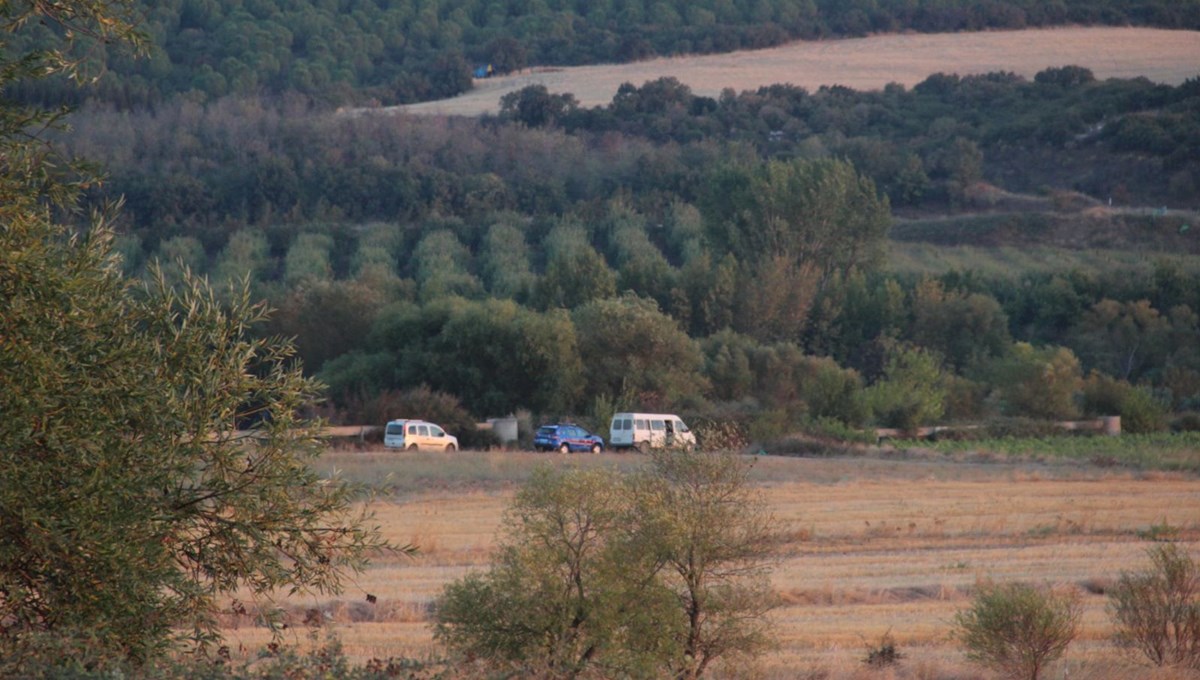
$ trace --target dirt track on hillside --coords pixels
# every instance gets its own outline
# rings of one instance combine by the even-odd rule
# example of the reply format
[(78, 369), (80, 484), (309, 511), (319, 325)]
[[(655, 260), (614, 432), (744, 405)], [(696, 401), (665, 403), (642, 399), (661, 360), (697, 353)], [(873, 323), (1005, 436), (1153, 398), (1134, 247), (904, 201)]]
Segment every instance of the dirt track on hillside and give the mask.
[(1078, 65), (1090, 68), (1098, 78), (1144, 76), (1158, 82), (1177, 84), (1200, 74), (1200, 32), (1131, 28), (1070, 28), (972, 33), (883, 35), (859, 39), (799, 42), (769, 49), (716, 55), (662, 58), (629, 64), (529, 70), (515, 75), (476, 81), (475, 90), (453, 99), (379, 110), (473, 116), (497, 111), (501, 96), (533, 84), (542, 84), (555, 93), (572, 92), (583, 107), (608, 104), (622, 82), (640, 84), (659, 77), (674, 76), (698, 94), (715, 97), (726, 87), (739, 91), (777, 83), (789, 83), (814, 90), (822, 85), (843, 85), (859, 90), (878, 89), (893, 81), (910, 87), (936, 72), (971, 74), (1008, 70), (1030, 78), (1049, 66)]

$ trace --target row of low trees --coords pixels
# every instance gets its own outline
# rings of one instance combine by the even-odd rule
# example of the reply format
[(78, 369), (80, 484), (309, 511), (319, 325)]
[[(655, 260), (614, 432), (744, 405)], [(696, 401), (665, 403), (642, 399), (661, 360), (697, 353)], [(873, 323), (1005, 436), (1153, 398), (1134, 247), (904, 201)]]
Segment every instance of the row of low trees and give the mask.
[[(1132, 24), (1194, 29), (1200, 26), (1200, 5), (1194, 0), (1141, 0), (1134, 2), (1083, 0), (990, 0), (984, 3), (965, 0), (835, 0), (731, 2), (700, 0), (517, 3), (463, 2), (359, 2), (350, 7), (323, 3), (259, 0), (249, 5), (231, 0), (174, 0), (135, 4), (155, 45), (147, 59), (134, 60), (105, 44), (84, 37), (76, 46), (98, 81), (84, 91), (53, 81), (19, 83), (10, 90), (28, 99), (77, 100), (90, 96), (127, 108), (159, 104), (177, 95), (210, 99), (230, 94), (298, 92), (336, 103), (373, 100), (390, 103), (445, 97), (471, 88), (471, 65), (489, 63), (503, 72), (530, 64), (574, 64), (623, 62), (659, 55), (717, 52), (764, 47), (799, 38), (813, 39), (910, 30), (933, 32), (1018, 28), (1070, 24)], [(22, 49), (54, 42), (53, 27), (32, 25), (15, 36)]]
[[(267, 328), (296, 339), (300, 356), (331, 385), (336, 402), (422, 384), (459, 396), (475, 415), (498, 415), (523, 407), (542, 412), (586, 412), (594, 396), (631, 394), (654, 404), (738, 403), (789, 412), (792, 421), (805, 414), (834, 417), (857, 426), (872, 419), (853, 394), (884, 376), (889, 362), (906, 347), (918, 350), (933, 361), (940, 390), (956, 408), (936, 414), (956, 419), (996, 415), (1065, 418), (1112, 409), (1131, 415), (1132, 399), (1156, 416), (1130, 428), (1163, 426), (1162, 411), (1196, 409), (1200, 360), (1196, 352), (1198, 293), (1194, 276), (1166, 261), (1142, 275), (1066, 273), (990, 278), (953, 273), (936, 278), (841, 272), (821, 287), (820, 268), (801, 269), (802, 258), (761, 262), (750, 248), (744, 266), (730, 253), (715, 268), (702, 250), (678, 269), (657, 255), (655, 269), (639, 268), (636, 256), (616, 271), (573, 225), (551, 229), (544, 243), (550, 262), (539, 266), (516, 226), (500, 223), (487, 232), (488, 251), (475, 258), (445, 230), (418, 242), (411, 278), (399, 276), (387, 247), (373, 246), (396, 232), (384, 225), (360, 234), (358, 250), (344, 250), (343, 257), (361, 267), (352, 278), (336, 280), (329, 274), (333, 237), (297, 240), (281, 259), (286, 281), (258, 282), (258, 290), (275, 299), (278, 311)], [(273, 270), (266, 236), (242, 231), (206, 270), (202, 258), (189, 264), (227, 282), (231, 272)], [(841, 386), (841, 397), (813, 395), (805, 385), (819, 374)], [(645, 231), (625, 223), (622, 243), (647, 244)], [(1095, 370), (1111, 380), (1089, 379), (1086, 400), (1077, 401), (1086, 376)], [(1034, 383), (1048, 366), (1056, 367), (1039, 389)]]
[[(325, 374), (339, 398), (424, 383), (464, 396), (478, 416), (519, 407), (581, 411), (588, 400), (553, 390), (510, 389), (546, 377), (549, 384), (568, 384), (577, 356), (559, 350), (561, 374), (544, 361), (516, 377), (520, 365), (472, 372), (455, 369), (463, 353), (434, 333), (413, 345), (372, 332), (383, 308), (400, 302), (404, 318), (436, 318), (439, 298), (459, 297), (468, 308), (491, 298), (514, 301), (503, 315), (514, 329), (535, 323), (560, 330), (573, 309), (632, 290), (696, 341), (709, 344), (726, 327), (758, 346), (781, 343), (804, 355), (829, 357), (870, 385), (880, 379), (895, 348), (907, 345), (935, 354), (944, 373), (966, 379), (949, 403), (964, 406), (944, 417), (1005, 413), (1068, 416), (1078, 411), (1079, 378), (1093, 370), (1156, 390), (1149, 403), (1194, 409), (1196, 275), (1165, 262), (1148, 275), (1069, 273), (986, 278), (960, 273), (926, 281), (884, 274), (878, 269), (889, 217), (869, 181), (844, 162), (822, 159), (760, 162), (755, 148), (727, 142), (658, 143), (635, 132), (567, 132), (512, 124), (404, 118), (328, 119), (295, 100), (274, 110), (257, 101), (168, 107), (155, 116), (109, 113), (81, 119), (72, 148), (112, 162), (111, 188), (126, 195), (131, 228), (120, 244), (129, 272), (140, 272), (151, 257), (162, 258), (171, 278), (178, 262), (223, 284), (249, 273), (256, 290), (280, 308), (271, 328), (295, 337), (311, 372), (341, 357)], [(892, 89), (892, 100), (943, 108), (972, 101), (970, 93), (990, 83), (1018, 99), (1091, 100), (1090, 73), (1066, 69), (1045, 71), (1032, 84), (1013, 79), (933, 78), (910, 93)], [(1041, 402), (996, 391), (1005, 376), (1043, 355), (1062, 356), (1062, 398)], [(756, 392), (749, 368), (766, 352), (739, 348), (704, 370), (711, 400), (737, 402)], [(695, 98), (667, 81), (624, 90), (610, 108), (635, 122), (637, 111), (691, 111)], [(1135, 229), (1138, 242), (1151, 233), (1164, 249), (1191, 248), (1187, 229), (1116, 218), (1097, 225), (1105, 236)], [(1012, 218), (970, 232), (989, 243), (1028, 238), (1052, 222)], [(1163, 106), (1186, 105), (1191, 89), (1132, 84), (1142, 104), (1121, 104), (1112, 111), (1134, 110), (1153, 99)], [(795, 97), (801, 110), (811, 101), (861, 103), (855, 93), (830, 90), (808, 95), (783, 88), (771, 96)], [(906, 226), (903, 238), (941, 240), (941, 232)], [(585, 394), (615, 396), (623, 388), (595, 385)], [(813, 410), (807, 399), (796, 398), (790, 417)], [(841, 418), (861, 423), (864, 410), (846, 408)], [(757, 400), (773, 410), (788, 402), (783, 396)], [(669, 391), (642, 389), (661, 404)], [(423, 361), (397, 359), (419, 348)], [(1125, 101), (1112, 93), (1094, 100)]]
[[(499, 118), (534, 126), (556, 125), (573, 132), (616, 132), (661, 142), (685, 143), (699, 139), (728, 139), (750, 144), (763, 156), (811, 155), (816, 151), (847, 158), (885, 190), (896, 206), (959, 205), (970, 203), (970, 186), (984, 178), (1016, 191), (1033, 192), (1048, 185), (1126, 201), (1192, 203), (1196, 196), (1200, 126), (1193, 115), (1200, 84), (1195, 78), (1176, 88), (1141, 79), (1097, 81), (1089, 70), (1071, 65), (1040, 71), (1032, 81), (1004, 72), (966, 76), (938, 73), (909, 89), (893, 83), (879, 91), (858, 92), (841, 86), (823, 87), (814, 93), (791, 85), (775, 85), (738, 93), (729, 90), (716, 99), (697, 95), (673, 78), (622, 86), (610, 105), (585, 109), (575, 106), (568, 93), (550, 93), (542, 86), (532, 86), (503, 99)], [(1111, 157), (1118, 167), (1100, 168), (1093, 154), (1099, 152)], [(1151, 172), (1130, 162), (1148, 157), (1156, 159)], [(1048, 153), (1057, 157), (1053, 168), (1040, 160)]]
[(1066, 67), (1042, 72), (1031, 82), (1004, 72), (963, 78), (937, 74), (909, 90), (897, 85), (869, 93), (829, 87), (811, 93), (796, 87), (776, 86), (714, 98), (699, 97), (671, 78), (623, 87), (609, 106), (578, 110), (562, 103), (569, 95), (532, 88), (518, 92), (495, 121), (389, 116), (330, 116), (300, 98), (281, 100), (226, 99), (208, 106), (181, 102), (138, 114), (91, 109), (77, 116), (67, 142), (71, 151), (104, 163), (110, 174), (107, 190), (127, 197), (126, 215), (151, 251), (160, 239), (183, 232), (201, 238), (211, 250), (226, 237), (228, 225), (269, 225), (325, 221), (420, 221), (434, 215), (472, 220), (482, 213), (510, 210), (529, 217), (578, 211), (622, 192), (641, 212), (655, 212), (673, 200), (697, 204), (707, 195), (707, 170), (730, 158), (845, 158), (887, 195), (893, 206), (908, 211), (995, 207), (974, 190), (981, 180), (1011, 191), (1041, 195), (1041, 209), (1071, 208), (1069, 191), (1082, 191), (1095, 204), (1195, 207), (1200, 133), (1193, 113), (1200, 93), (1196, 79), (1173, 88), (1139, 79), (1096, 82), (1085, 69)]

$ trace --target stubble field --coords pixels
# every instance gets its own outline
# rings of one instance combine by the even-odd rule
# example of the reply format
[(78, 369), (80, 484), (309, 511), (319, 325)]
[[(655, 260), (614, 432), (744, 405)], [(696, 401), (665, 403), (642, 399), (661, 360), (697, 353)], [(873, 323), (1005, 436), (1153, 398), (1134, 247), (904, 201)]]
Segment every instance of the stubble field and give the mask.
[(555, 93), (572, 93), (583, 107), (609, 104), (621, 83), (641, 84), (665, 76), (675, 77), (697, 94), (717, 98), (725, 87), (740, 91), (784, 82), (814, 90), (823, 85), (842, 85), (858, 90), (878, 89), (892, 82), (910, 87), (936, 72), (965, 75), (1007, 70), (1029, 78), (1045, 68), (1072, 65), (1087, 67), (1100, 79), (1141, 77), (1175, 85), (1200, 74), (1200, 32), (1120, 27), (1069, 27), (1063, 28), (945, 34), (896, 34), (854, 39), (796, 42), (769, 49), (711, 55), (658, 58), (635, 63), (531, 69), (512, 75), (476, 80), (474, 90), (455, 98), (381, 110), (415, 113), (474, 116), (498, 110), (501, 96), (538, 83)]
[[(989, 678), (966, 662), (949, 637), (951, 616), (968, 603), (972, 587), (981, 580), (1018, 581), (1075, 588), (1085, 603), (1082, 633), (1049, 678), (1200, 678), (1180, 671), (1152, 671), (1126, 660), (1111, 644), (1104, 589), (1124, 571), (1141, 568), (1153, 540), (1180, 540), (1193, 555), (1200, 556), (1200, 480), (1193, 474), (1119, 470), (1079, 463), (990, 462), (936, 454), (893, 454), (858, 458), (757, 457), (754, 482), (767, 499), (778, 526), (777, 563), (772, 581), (782, 603), (773, 613), (779, 649), (761, 660), (751, 678)], [(437, 658), (429, 625), (429, 604), (445, 584), (474, 569), (486, 569), (504, 510), (514, 491), (537, 464), (632, 468), (645, 462), (637, 455), (562, 456), (516, 452), (464, 452), (453, 454), (370, 452), (330, 452), (321, 465), (385, 490), (372, 507), (386, 536), (397, 543), (417, 545), (419, 555), (381, 557), (337, 598), (295, 597), (285, 603), (297, 621), (306, 617), (339, 637), (348, 655), (358, 661), (384, 657)], [(883, 672), (868, 669), (861, 660), (888, 633), (905, 657), (897, 667)], [(253, 650), (268, 642), (267, 632), (248, 620), (229, 620), (226, 632), (235, 649)], [(290, 641), (304, 644), (313, 626), (294, 626)], [(745, 670), (725, 670), (717, 677), (745, 677)]]

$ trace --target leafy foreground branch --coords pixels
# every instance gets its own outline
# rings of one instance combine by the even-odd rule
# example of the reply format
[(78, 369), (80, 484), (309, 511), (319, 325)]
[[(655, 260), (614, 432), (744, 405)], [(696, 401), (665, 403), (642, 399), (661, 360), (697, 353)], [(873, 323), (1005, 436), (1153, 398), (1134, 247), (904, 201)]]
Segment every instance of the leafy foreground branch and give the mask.
[[(274, 339), (250, 339), (246, 330), (265, 316), (264, 306), (251, 303), (247, 284), (226, 303), (205, 283), (188, 275), (173, 289), (156, 269), (142, 286), (123, 278), (107, 210), (92, 216), (85, 234), (76, 234), (62, 223), (76, 221), (80, 192), (100, 180), (80, 164), (61, 158), (40, 135), (61, 123), (58, 112), (23, 106), (6, 98), (9, 88), (56, 74), (86, 81), (76, 50), (101, 43), (144, 49), (134, 4), (128, 0), (17, 1), (0, 5), (0, 415), (0, 677), (26, 677), (29, 664), (84, 664), (88, 667), (151, 663), (179, 646), (205, 651), (219, 639), (216, 616), (221, 598), (238, 591), (261, 601), (277, 590), (336, 592), (346, 571), (360, 569), (371, 552), (387, 547), (358, 502), (358, 490), (335, 479), (320, 479), (309, 464), (321, 451), (315, 427), (298, 416), (317, 396), (319, 385), (303, 376), (290, 344)], [(36, 49), (12, 37), (32, 25), (57, 27), (56, 40)], [(229, 435), (248, 427), (249, 438)]]
[(717, 660), (749, 660), (772, 645), (766, 615), (776, 602), (768, 582), (771, 554), (771, 518), (761, 498), (747, 485), (748, 462), (730, 454), (691, 454), (668, 452), (657, 454), (648, 469), (623, 477), (608, 471), (539, 469), (509, 510), (498, 556), (488, 572), (472, 574), (447, 586), (436, 604), (436, 638), (457, 654), (491, 670), (545, 678), (609, 677), (700, 678)]
[[(218, 639), (216, 616), (221, 598), (238, 590), (263, 599), (278, 589), (336, 592), (344, 572), (361, 568), (370, 553), (386, 547), (351, 485), (318, 477), (309, 464), (321, 451), (314, 424), (297, 416), (316, 398), (319, 385), (303, 376), (286, 342), (247, 338), (247, 329), (263, 317), (264, 307), (251, 303), (245, 290), (226, 305), (205, 283), (191, 279), (179, 293), (158, 278), (138, 287), (121, 278), (109, 247), (110, 234), (102, 221), (85, 238), (69, 238), (40, 211), (33, 209), (7, 217), (0, 227), (0, 471), (0, 657), (14, 663), (51, 637), (61, 646), (69, 639), (99, 658), (147, 660), (186, 641), (203, 649)], [(228, 434), (250, 426), (250, 438)]]

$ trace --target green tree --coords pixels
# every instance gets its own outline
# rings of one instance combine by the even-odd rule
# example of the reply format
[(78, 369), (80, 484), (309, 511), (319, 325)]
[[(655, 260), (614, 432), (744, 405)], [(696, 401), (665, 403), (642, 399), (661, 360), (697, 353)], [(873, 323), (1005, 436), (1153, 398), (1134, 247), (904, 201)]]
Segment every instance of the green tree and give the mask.
[(651, 468), (634, 479), (634, 515), (640, 521), (625, 525), (633, 527), (628, 540), (638, 553), (651, 555), (661, 564), (660, 581), (673, 594), (680, 622), (664, 627), (668, 638), (663, 661), (672, 676), (681, 680), (693, 680), (702, 676), (716, 660), (750, 659), (773, 644), (767, 614), (777, 603), (769, 581), (773, 522), (761, 495), (755, 492), (747, 479), (752, 465), (748, 460), (730, 453), (694, 453), (662, 450), (654, 455)]
[(430, 300), (449, 295), (476, 296), (482, 292), (482, 285), (470, 270), (471, 253), (451, 230), (442, 228), (425, 235), (418, 243), (413, 254), (413, 262), (422, 300)]
[(971, 660), (998, 671), (1011, 678), (1022, 680), (1038, 680), (1047, 665), (1059, 658), (1076, 635), (1081, 614), (1079, 599), (1075, 593), (1052, 593), (1021, 583), (984, 584), (973, 598), (970, 608), (958, 612), (954, 618), (955, 633)]
[(1164, 351), (1163, 342), (1168, 336), (1170, 325), (1148, 301), (1122, 302), (1105, 298), (1091, 307), (1076, 324), (1073, 330), (1073, 344), (1086, 365), (1122, 379), (1137, 381), (1148, 366), (1157, 364)]
[(524, 68), (527, 63), (527, 53), (525, 48), (520, 42), (509, 36), (501, 36), (490, 41), (485, 49), (489, 63), (496, 73), (507, 74)]
[(518, 493), (506, 514), (497, 557), (487, 572), (467, 576), (448, 585), (437, 600), (435, 638), (456, 652), (517, 673), (550, 678), (574, 678), (596, 668), (639, 676), (636, 649), (653, 646), (633, 637), (633, 633), (650, 634), (654, 640), (662, 635), (650, 629), (639, 630), (638, 619), (661, 611), (667, 602), (655, 587), (645, 560), (617, 549), (618, 530), (628, 515), (624, 482), (603, 470), (558, 471), (541, 466)]
[(325, 281), (296, 287), (279, 304), (278, 309), (266, 325), (267, 329), (284, 337), (294, 337), (297, 354), (308, 371), (315, 373), (328, 361), (364, 345), (366, 337), (383, 302), (381, 292), (358, 283)]
[(1119, 581), (1108, 593), (1109, 601), (1108, 610), (1115, 624), (1114, 636), (1118, 645), (1145, 658), (1157, 666), (1171, 665), (1200, 670), (1200, 567), (1179, 544), (1162, 544), (1148, 550), (1151, 564), (1147, 569), (1134, 572), (1122, 572)]
[[(263, 599), (278, 588), (336, 592), (344, 570), (361, 567), (368, 553), (385, 545), (355, 509), (355, 490), (336, 479), (322, 481), (308, 463), (322, 451), (315, 427), (299, 415), (317, 396), (318, 385), (303, 378), (287, 344), (247, 338), (247, 329), (266, 313), (243, 291), (224, 306), (204, 283), (185, 277), (178, 292), (159, 274), (140, 288), (122, 278), (107, 212), (95, 214), (82, 235), (52, 219), (52, 215), (76, 215), (78, 191), (93, 184), (91, 175), (71, 175), (42, 141), (27, 134), (54, 122), (54, 115), (13, 105), (6, 95), (0, 101), (0, 408), (0, 622), (0, 666), (49, 645), (65, 658), (144, 661), (186, 639), (203, 646), (218, 635), (216, 615), (222, 599), (242, 592)], [(7, 3), (0, 18), (5, 50), (0, 57), (0, 92), (25, 79), (57, 74), (82, 78), (86, 75), (71, 57), (74, 40), (139, 42), (132, 2), (97, 0)], [(40, 52), (10, 51), (8, 37), (26, 25), (52, 24), (63, 41)]]
[(330, 252), (333, 247), (333, 240), (329, 235), (320, 233), (307, 233), (299, 235), (289, 248), (284, 263), (284, 281), (290, 286), (323, 282), (331, 280), (333, 275), (330, 257)]
[(219, 289), (228, 288), (247, 278), (252, 282), (260, 281), (265, 276), (269, 258), (269, 245), (265, 235), (260, 231), (243, 229), (233, 234), (217, 259), (211, 274), (214, 287)]
[(207, 260), (203, 246), (197, 238), (188, 236), (178, 236), (163, 242), (159, 247), (158, 260), (162, 273), (170, 284), (179, 284), (185, 279), (185, 271), (197, 273), (203, 273)]
[(190, 279), (179, 293), (159, 277), (138, 293), (116, 275), (104, 225), (93, 225), (92, 236), (82, 242), (65, 241), (59, 228), (36, 222), (7, 225), (1, 245), (11, 256), (0, 271), (3, 290), (0, 404), (6, 416), (0, 428), (0, 507), (4, 536), (0, 544), (0, 614), (7, 622), (0, 643), (11, 651), (40, 631), (82, 641), (115, 654), (145, 660), (184, 636), (202, 645), (217, 637), (216, 613), (223, 597), (244, 591), (259, 600), (281, 587), (336, 592), (343, 570), (363, 567), (367, 553), (383, 544), (354, 509), (355, 491), (337, 480), (322, 480), (309, 464), (322, 450), (313, 422), (302, 421), (299, 413), (316, 398), (318, 386), (303, 377), (288, 345), (245, 338), (246, 329), (263, 318), (263, 306), (251, 304), (245, 291), (225, 308), (210, 288)]
[(992, 361), (980, 371), (980, 376), (986, 384), (993, 386), (1001, 403), (1001, 410), (1007, 415), (1046, 419), (1070, 419), (1080, 415), (1076, 400), (1083, 383), (1079, 361), (1069, 349), (1061, 347), (1037, 348), (1027, 343), (1016, 343), (1007, 356)]
[(500, 101), (500, 117), (521, 123), (528, 127), (532, 128), (556, 125), (562, 118), (572, 112), (578, 107), (578, 103), (572, 93), (551, 94), (544, 84), (528, 85), (517, 91), (503, 95)]
[(889, 355), (882, 379), (866, 389), (864, 396), (876, 420), (880, 425), (908, 430), (935, 422), (944, 415), (947, 392), (946, 377), (941, 367), (940, 357), (923, 349), (901, 345), (894, 345), (889, 350)]
[(496, 297), (524, 300), (528, 298), (534, 286), (536, 279), (531, 270), (528, 249), (524, 233), (519, 226), (505, 222), (497, 222), (487, 229), (480, 255), (480, 267), (482, 276), (490, 293)]
[(573, 309), (590, 301), (613, 297), (616, 293), (616, 274), (609, 268), (602, 255), (589, 245), (552, 257), (545, 272), (534, 285), (533, 302), (541, 309), (559, 308)]
[(1082, 398), (1084, 411), (1090, 416), (1103, 416), (1118, 415), (1121, 419), (1121, 431), (1133, 434), (1166, 430), (1168, 405), (1147, 386), (1136, 386), (1124, 381), (1093, 371), (1082, 384)]
[(983, 360), (1002, 355), (1011, 343), (1007, 318), (997, 301), (989, 295), (948, 290), (937, 280), (927, 279), (918, 283), (913, 292), (911, 338), (914, 343), (941, 354), (949, 368), (959, 372)]
[(435, 637), (454, 651), (496, 669), (527, 676), (555, 678), (591, 677), (700, 678), (717, 660), (743, 661), (768, 647), (771, 637), (766, 614), (775, 602), (769, 583), (772, 522), (761, 497), (748, 484), (749, 463), (733, 454), (658, 453), (650, 467), (625, 477), (603, 470), (538, 468), (507, 511), (498, 556), (487, 571), (466, 576), (443, 589), (436, 606)]
[(744, 302), (754, 306), (744, 314), (742, 326), (745, 331), (765, 339), (794, 339), (800, 332), (813, 301), (829, 283), (860, 267), (869, 269), (877, 263), (891, 219), (886, 198), (880, 198), (871, 181), (858, 175), (850, 164), (842, 161), (773, 161), (758, 167), (726, 166), (713, 175), (703, 206), (709, 240), (716, 252), (731, 252), (741, 267)]
[(678, 326), (673, 319), (661, 313), (654, 301), (628, 294), (620, 297), (592, 301), (576, 309), (572, 315), (578, 339), (579, 354), (583, 363), (585, 392), (591, 394), (605, 394), (613, 396), (632, 393), (645, 408), (675, 404), (685, 397), (707, 392), (708, 384), (701, 374), (703, 359), (698, 347)]

